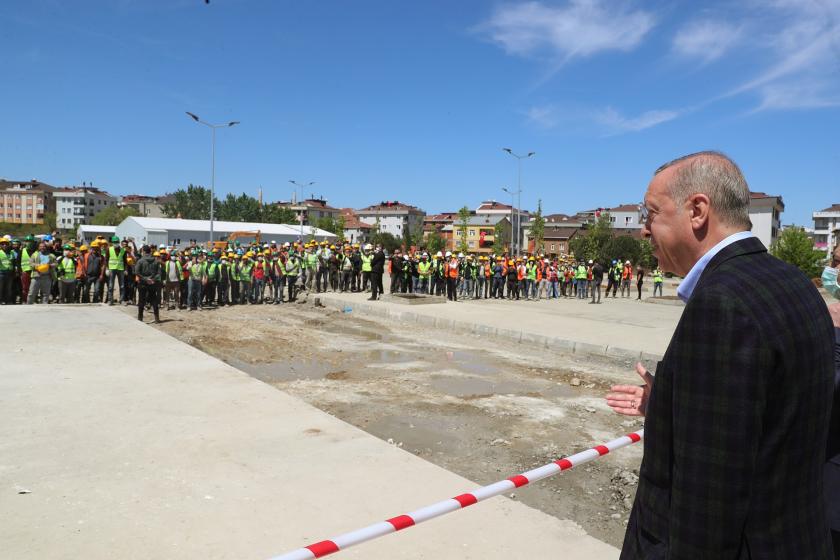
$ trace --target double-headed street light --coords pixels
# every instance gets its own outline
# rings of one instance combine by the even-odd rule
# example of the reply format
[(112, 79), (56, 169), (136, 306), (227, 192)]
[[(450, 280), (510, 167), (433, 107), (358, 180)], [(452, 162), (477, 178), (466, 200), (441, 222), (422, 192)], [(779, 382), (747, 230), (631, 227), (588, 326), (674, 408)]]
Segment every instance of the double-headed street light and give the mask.
[(216, 129), (218, 128), (231, 127), (241, 123), (238, 121), (231, 121), (227, 123), (219, 124), (213, 124), (203, 121), (196, 115), (188, 111), (185, 113), (198, 123), (209, 127), (212, 131), (212, 145), (211, 168), (211, 189), (210, 212), (210, 241), (214, 242), (214, 210), (215, 188), (215, 159)]
[(519, 155), (515, 153), (509, 148), (503, 148), (504, 151), (517, 159), (518, 168), (517, 187), (517, 191), (511, 191), (504, 187), (503, 190), (512, 195), (512, 205), (513, 203), (513, 194), (517, 195), (517, 203), (515, 225), (512, 222), (512, 227), (515, 227), (516, 243), (515, 241), (516, 251), (516, 255), (519, 255), (521, 251), (520, 240), (521, 232), (519, 231), (520, 227), (521, 191), (522, 193), (521, 183), (522, 161), (535, 155), (535, 152), (529, 152), (524, 155)]
[[(299, 182), (295, 180), (289, 180), (290, 183), (294, 185), (299, 188), (300, 194), (298, 204), (302, 204), (303, 187), (308, 187), (315, 184), (315, 181), (305, 182)], [(303, 211), (301, 211), (299, 216), (300, 230), (300, 240), (302, 243), (303, 237)]]

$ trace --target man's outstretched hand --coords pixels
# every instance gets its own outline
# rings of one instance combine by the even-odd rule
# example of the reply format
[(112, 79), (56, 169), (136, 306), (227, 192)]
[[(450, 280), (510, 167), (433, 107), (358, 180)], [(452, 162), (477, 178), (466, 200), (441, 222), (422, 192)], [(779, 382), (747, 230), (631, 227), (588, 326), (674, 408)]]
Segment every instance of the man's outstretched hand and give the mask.
[(653, 375), (645, 369), (641, 363), (636, 363), (636, 371), (646, 384), (640, 386), (632, 385), (615, 385), (610, 388), (612, 392), (606, 395), (606, 404), (617, 413), (630, 416), (644, 416), (653, 383)]

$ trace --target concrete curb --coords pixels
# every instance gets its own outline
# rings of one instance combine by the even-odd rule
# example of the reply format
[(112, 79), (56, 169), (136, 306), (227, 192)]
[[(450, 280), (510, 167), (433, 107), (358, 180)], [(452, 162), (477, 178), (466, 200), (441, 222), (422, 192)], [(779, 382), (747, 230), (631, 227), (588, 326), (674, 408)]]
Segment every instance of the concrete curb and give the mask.
[(545, 349), (561, 352), (647, 362), (656, 362), (662, 359), (662, 355), (612, 346), (588, 343), (521, 330), (496, 328), (489, 325), (455, 320), (445, 317), (434, 317), (407, 310), (391, 310), (387, 307), (369, 303), (360, 303), (321, 294), (321, 302), (327, 307), (342, 311), (348, 307), (363, 314), (387, 318), (434, 328), (465, 332), (484, 337), (491, 337)]

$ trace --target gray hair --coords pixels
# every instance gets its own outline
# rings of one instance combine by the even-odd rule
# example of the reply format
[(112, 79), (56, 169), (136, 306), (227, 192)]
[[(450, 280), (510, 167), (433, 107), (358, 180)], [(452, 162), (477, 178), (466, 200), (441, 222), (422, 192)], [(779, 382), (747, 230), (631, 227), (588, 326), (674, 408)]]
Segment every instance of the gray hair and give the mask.
[(748, 230), (753, 227), (749, 217), (750, 193), (747, 183), (740, 169), (734, 161), (723, 153), (715, 151), (703, 151), (684, 156), (671, 161), (659, 167), (654, 174), (655, 175), (672, 166), (679, 165), (674, 178), (669, 186), (671, 196), (675, 203), (681, 204), (691, 195), (702, 193), (709, 196), (711, 206), (722, 221), (729, 226), (742, 227)]

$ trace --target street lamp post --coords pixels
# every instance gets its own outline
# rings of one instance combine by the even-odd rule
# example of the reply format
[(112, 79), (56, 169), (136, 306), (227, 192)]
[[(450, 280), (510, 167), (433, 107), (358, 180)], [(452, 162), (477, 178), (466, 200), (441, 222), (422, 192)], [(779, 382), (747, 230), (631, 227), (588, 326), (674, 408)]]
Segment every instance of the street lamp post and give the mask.
[(203, 121), (196, 115), (190, 112), (185, 113), (198, 123), (209, 127), (212, 131), (212, 145), (211, 168), (211, 189), (210, 212), (210, 242), (214, 242), (214, 210), (215, 188), (215, 164), (216, 128), (231, 127), (241, 123), (238, 121), (231, 121), (227, 123), (219, 124), (213, 124)]
[[(521, 252), (520, 237), (521, 235), (520, 228), (521, 191), (522, 193), (521, 183), (522, 161), (535, 155), (535, 152), (529, 152), (524, 155), (519, 155), (515, 153), (509, 148), (503, 148), (503, 150), (517, 159), (518, 166), (517, 189), (515, 193), (517, 196), (516, 221), (516, 227), (515, 231), (516, 237), (516, 245), (517, 249), (516, 253), (517, 257)], [(514, 193), (505, 188), (504, 190), (513, 196)]]
[[(300, 193), (300, 197), (298, 201), (298, 205), (302, 203), (302, 196), (304, 187), (308, 187), (315, 184), (315, 181), (305, 182), (299, 182), (295, 180), (289, 180), (290, 183), (294, 185), (299, 189)], [(302, 210), (299, 217), (300, 227), (300, 241), (303, 242), (303, 214)]]
[(510, 213), (511, 231), (511, 256), (515, 256), (514, 231), (514, 213), (516, 205), (515, 196), (522, 191), (512, 191), (505, 187), (502, 187), (502, 190), (506, 193), (511, 195), (511, 209)]

